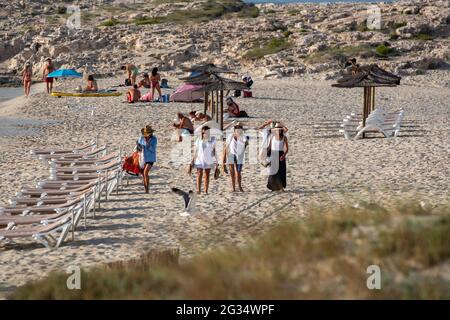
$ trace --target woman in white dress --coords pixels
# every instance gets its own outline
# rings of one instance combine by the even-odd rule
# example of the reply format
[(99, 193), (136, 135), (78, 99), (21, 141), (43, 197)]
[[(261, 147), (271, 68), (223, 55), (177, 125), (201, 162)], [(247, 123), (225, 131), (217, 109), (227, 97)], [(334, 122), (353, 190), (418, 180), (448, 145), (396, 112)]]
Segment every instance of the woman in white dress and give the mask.
[(197, 194), (201, 193), (202, 179), (204, 175), (205, 193), (208, 193), (209, 185), (209, 181), (211, 169), (215, 168), (217, 166), (216, 153), (216, 142), (214, 137), (210, 137), (210, 129), (207, 125), (201, 128), (201, 137), (195, 141), (195, 147), (194, 156), (192, 160), (193, 167), (197, 168)]
[(244, 131), (242, 126), (239, 123), (234, 126), (234, 132), (228, 136), (226, 142), (226, 147), (224, 148), (223, 159), (223, 166), (228, 165), (230, 173), (232, 192), (236, 192), (236, 182), (240, 192), (244, 192), (241, 184), (242, 178), (242, 169), (245, 159), (245, 150), (248, 144), (248, 136), (244, 136)]
[(276, 124), (272, 130), (273, 134), (270, 138), (268, 146), (268, 154), (270, 154), (270, 174), (268, 178), (267, 188), (273, 191), (284, 191), (287, 185), (286, 180), (286, 157), (289, 151), (288, 142), (287, 138), (284, 133), (284, 127), (280, 124)]

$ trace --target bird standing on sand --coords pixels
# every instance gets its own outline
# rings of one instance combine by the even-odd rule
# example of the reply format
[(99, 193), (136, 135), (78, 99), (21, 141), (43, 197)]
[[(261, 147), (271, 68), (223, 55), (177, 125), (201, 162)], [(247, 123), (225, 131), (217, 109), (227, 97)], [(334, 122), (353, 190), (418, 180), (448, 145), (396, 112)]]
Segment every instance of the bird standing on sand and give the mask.
[(184, 211), (179, 214), (182, 216), (189, 216), (190, 214), (195, 212), (195, 202), (196, 198), (195, 194), (191, 189), (187, 192), (181, 190), (177, 188), (171, 188), (171, 191), (177, 194), (182, 196), (184, 200)]

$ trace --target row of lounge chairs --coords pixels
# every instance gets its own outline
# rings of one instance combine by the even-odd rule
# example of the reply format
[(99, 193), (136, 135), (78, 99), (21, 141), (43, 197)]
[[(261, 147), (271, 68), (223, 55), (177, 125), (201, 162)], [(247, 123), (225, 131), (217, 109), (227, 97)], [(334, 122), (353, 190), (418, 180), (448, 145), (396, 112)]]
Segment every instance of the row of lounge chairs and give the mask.
[(100, 207), (102, 196), (106, 200), (113, 191), (117, 191), (122, 182), (121, 151), (106, 154), (106, 146), (98, 147), (95, 141), (88, 144), (74, 149), (60, 150), (32, 150), (31, 153), (49, 165), (50, 179), (39, 182), (36, 186), (25, 186), (9, 201), (10, 206), (0, 208), (0, 241), (11, 241), (17, 238), (31, 238), (41, 243), (47, 248), (58, 248), (71, 230), (73, 240), (75, 230), (82, 217), (86, 228), (86, 216), (90, 211), (95, 219), (96, 206)]
[(370, 113), (365, 122), (364, 126), (362, 125), (361, 116), (352, 113), (344, 118), (339, 132), (343, 133), (346, 139), (357, 139), (367, 132), (381, 132), (386, 138), (397, 137), (399, 132), (404, 115), (404, 110), (402, 109), (392, 112), (385, 112), (382, 108), (377, 108)]

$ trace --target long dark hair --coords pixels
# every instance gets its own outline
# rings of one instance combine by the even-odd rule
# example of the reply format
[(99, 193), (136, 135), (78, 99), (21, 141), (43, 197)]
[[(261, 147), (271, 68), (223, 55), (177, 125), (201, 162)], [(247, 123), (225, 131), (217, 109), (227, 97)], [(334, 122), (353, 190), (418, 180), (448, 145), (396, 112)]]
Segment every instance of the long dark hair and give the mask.
[(203, 126), (201, 130), (201, 136), (202, 140), (204, 137), (204, 133), (209, 130), (210, 130), (210, 127), (206, 126)]
[(152, 76), (156, 76), (158, 72), (158, 68), (156, 67), (152, 69)]

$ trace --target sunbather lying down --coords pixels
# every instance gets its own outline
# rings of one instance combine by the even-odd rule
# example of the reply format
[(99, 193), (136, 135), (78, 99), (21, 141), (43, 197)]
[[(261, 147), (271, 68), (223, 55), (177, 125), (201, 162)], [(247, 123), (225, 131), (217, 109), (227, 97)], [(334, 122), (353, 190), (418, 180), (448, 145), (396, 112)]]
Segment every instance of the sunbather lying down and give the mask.
[(230, 97), (229, 96), (226, 100), (226, 101), (228, 108), (227, 110), (228, 112), (229, 117), (248, 117), (247, 113), (244, 111), (239, 109), (239, 107), (235, 101)]

